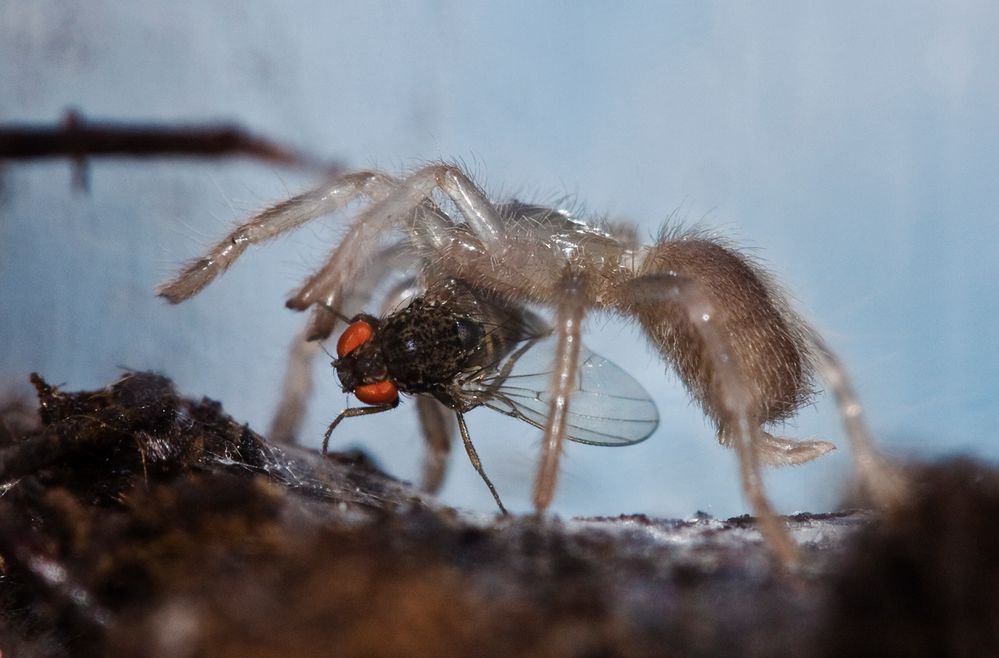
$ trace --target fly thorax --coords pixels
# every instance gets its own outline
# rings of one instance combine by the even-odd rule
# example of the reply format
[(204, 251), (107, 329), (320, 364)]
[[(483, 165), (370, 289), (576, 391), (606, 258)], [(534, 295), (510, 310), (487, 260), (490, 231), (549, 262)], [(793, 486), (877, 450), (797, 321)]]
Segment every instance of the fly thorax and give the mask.
[(470, 360), (480, 348), (485, 334), (482, 324), (468, 316), (449, 312), (445, 307), (415, 303), (385, 320), (380, 333), (381, 348), (390, 374), (401, 390), (412, 392), (432, 391), (451, 383), (457, 375), (467, 368)]

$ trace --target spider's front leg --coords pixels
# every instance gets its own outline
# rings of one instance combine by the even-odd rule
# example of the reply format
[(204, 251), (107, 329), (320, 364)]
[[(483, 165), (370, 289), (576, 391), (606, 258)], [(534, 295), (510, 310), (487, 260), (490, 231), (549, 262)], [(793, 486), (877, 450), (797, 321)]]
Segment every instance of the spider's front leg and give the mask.
[(463, 215), (469, 227), (484, 247), (495, 253), (501, 253), (506, 245), (503, 224), (495, 209), (482, 192), (458, 169), (450, 165), (438, 164), (421, 168), (397, 184), (393, 192), (364, 210), (353, 221), (346, 235), (320, 270), (311, 276), (287, 302), (289, 309), (304, 310), (316, 302), (334, 309), (339, 308), (343, 291), (371, 260), (375, 247), (381, 238), (397, 226), (405, 228), (414, 247), (432, 254), (445, 248), (451, 240), (456, 225), (433, 205), (431, 196), (436, 188), (447, 195)]
[[(272, 418), (268, 439), (284, 443), (293, 443), (300, 432), (304, 419), (308, 399), (314, 390), (313, 373), (313, 363), (322, 352), (319, 342), (329, 337), (340, 317), (328, 307), (317, 305), (301, 333), (296, 335), (291, 344), (281, 391), (281, 397)], [(345, 295), (345, 307), (359, 312), (370, 307), (375, 288), (385, 279), (395, 273), (404, 273), (415, 269), (417, 262), (414, 251), (405, 243), (400, 242), (383, 249), (375, 255), (374, 264), (355, 280)], [(400, 294), (394, 290), (389, 293), (387, 300), (393, 308), (401, 302)], [(407, 291), (412, 287), (412, 275), (398, 284)]]
[(249, 247), (294, 229), (316, 218), (336, 212), (361, 195), (374, 199), (384, 197), (394, 185), (394, 180), (388, 175), (372, 171), (362, 171), (341, 176), (329, 183), (276, 204), (258, 213), (237, 227), (224, 238), (212, 246), (205, 255), (190, 262), (174, 277), (160, 286), (156, 292), (172, 303), (179, 303), (195, 295), (231, 266)]
[[(287, 302), (289, 308), (304, 310), (315, 304), (316, 308), (302, 336), (309, 341), (321, 340), (329, 336), (335, 326), (337, 315), (343, 305), (367, 307), (373, 289), (390, 273), (428, 268), (427, 255), (431, 256), (452, 242), (455, 223), (431, 200), (432, 191), (439, 189), (450, 198), (463, 215), (482, 248), (489, 247), (500, 253), (505, 247), (503, 226), (498, 214), (486, 197), (460, 170), (448, 165), (439, 164), (424, 167), (401, 181), (389, 178), (372, 204), (360, 212), (351, 223), (346, 234), (320, 270), (311, 276)], [(304, 398), (311, 390), (310, 360), (316, 353), (314, 349), (295, 343), (293, 347), (283, 395), (272, 426), (272, 435), (286, 440), (298, 433), (303, 416)], [(432, 400), (418, 404), (421, 422), (428, 447), (428, 456), (424, 473), (424, 486), (430, 490), (439, 488), (453, 434), (452, 422)], [(377, 244), (398, 225), (408, 231), (408, 239), (376, 252)], [(397, 291), (400, 295), (413, 286), (407, 284)]]

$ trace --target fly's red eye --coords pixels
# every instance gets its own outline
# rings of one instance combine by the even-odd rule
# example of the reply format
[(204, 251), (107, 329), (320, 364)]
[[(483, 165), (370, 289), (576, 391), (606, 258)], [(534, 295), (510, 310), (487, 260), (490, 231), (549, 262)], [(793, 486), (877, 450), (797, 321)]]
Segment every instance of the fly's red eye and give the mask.
[(341, 359), (352, 352), (370, 339), (373, 334), (373, 329), (369, 323), (363, 320), (358, 320), (349, 325), (339, 339), (337, 345), (337, 354)]
[(396, 386), (391, 380), (383, 380), (383, 381), (357, 386), (353, 392), (358, 399), (363, 402), (369, 404), (389, 404), (398, 399), (398, 391)]

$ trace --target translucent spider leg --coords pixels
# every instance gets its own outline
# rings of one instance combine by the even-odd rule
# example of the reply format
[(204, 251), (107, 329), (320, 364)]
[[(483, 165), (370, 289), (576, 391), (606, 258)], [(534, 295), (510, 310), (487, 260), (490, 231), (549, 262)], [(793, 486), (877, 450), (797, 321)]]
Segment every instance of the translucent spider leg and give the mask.
[(739, 461), (743, 490), (759, 521), (762, 535), (777, 559), (788, 568), (798, 565), (799, 559), (798, 548), (765, 496), (757, 447), (763, 442), (762, 431), (753, 411), (754, 395), (739, 365), (734, 351), (725, 336), (725, 328), (719, 324), (714, 304), (697, 283), (676, 274), (661, 273), (645, 275), (628, 282), (620, 293), (622, 298), (637, 308), (648, 307), (666, 302), (679, 304), (689, 322), (704, 343), (703, 356), (711, 365), (710, 389), (723, 423), (733, 441)]
[(293, 443), (300, 434), (305, 415), (308, 400), (314, 390), (313, 369), (315, 360), (321, 352), (320, 343), (306, 339), (310, 328), (308, 324), (303, 331), (296, 335), (291, 344), (279, 401), (269, 429), (268, 438), (279, 443)]
[[(279, 401), (272, 419), (268, 438), (280, 442), (292, 444), (300, 433), (308, 401), (314, 389), (313, 372), (314, 361), (322, 352), (319, 341), (328, 337), (339, 320), (335, 312), (320, 305), (316, 309), (303, 329), (291, 343)], [(359, 311), (369, 307), (375, 288), (392, 272), (413, 269), (416, 264), (415, 253), (404, 243), (397, 243), (382, 250), (374, 259), (376, 265), (368, 269), (352, 287), (348, 294), (347, 307)]]
[(455, 225), (441, 212), (419, 211), (436, 188), (448, 196), (462, 214), (470, 228), (486, 248), (501, 253), (506, 244), (502, 220), (484, 194), (461, 172), (453, 166), (440, 164), (424, 167), (401, 181), (393, 192), (360, 213), (352, 223), (346, 235), (322, 268), (308, 279), (305, 283), (286, 303), (289, 308), (302, 310), (323, 299), (330, 307), (337, 308), (344, 289), (352, 279), (370, 260), (375, 243), (395, 226), (402, 226), (415, 236), (414, 242), (438, 249), (445, 247)]
[(578, 360), (581, 343), (581, 328), (586, 306), (580, 283), (571, 273), (566, 273), (560, 286), (561, 290), (560, 301), (556, 308), (555, 327), (557, 334), (556, 352), (552, 370), (552, 378), (549, 388), (551, 399), (542, 442), (542, 454), (534, 488), (534, 506), (540, 514), (550, 505), (554, 494), (569, 408), (570, 397), (576, 385), (578, 374)]
[(231, 266), (248, 247), (287, 232), (321, 216), (334, 213), (361, 195), (374, 199), (383, 198), (394, 185), (394, 178), (371, 170), (344, 175), (327, 184), (280, 202), (258, 213), (211, 247), (205, 255), (188, 263), (176, 276), (158, 288), (157, 293), (172, 303), (179, 303), (195, 295)]
[(429, 493), (436, 493), (442, 485), (450, 453), (454, 430), (454, 413), (434, 398), (426, 395), (418, 395), (415, 399), (418, 415), (426, 443), (426, 449), (423, 467), (421, 488)]
[(817, 358), (820, 375), (833, 392), (851, 448), (857, 475), (866, 494), (872, 497), (874, 504), (880, 507), (890, 507), (905, 499), (909, 486), (901, 470), (892, 466), (877, 450), (863, 416), (863, 408), (850, 379), (840, 360), (817, 333), (811, 332), (809, 337)]
[[(393, 275), (406, 276), (411, 280), (419, 263), (416, 251), (405, 242), (397, 242), (375, 253), (369, 265), (353, 279), (348, 287), (342, 291), (342, 303), (338, 309), (332, 305), (336, 300), (330, 291), (322, 291), (320, 300), (315, 306), (305, 330), (305, 339), (311, 341), (324, 340), (330, 336), (339, 320), (336, 312), (341, 312), (348, 317), (371, 308), (371, 303), (376, 289)], [(386, 303), (397, 304), (400, 297), (393, 291), (386, 299)]]

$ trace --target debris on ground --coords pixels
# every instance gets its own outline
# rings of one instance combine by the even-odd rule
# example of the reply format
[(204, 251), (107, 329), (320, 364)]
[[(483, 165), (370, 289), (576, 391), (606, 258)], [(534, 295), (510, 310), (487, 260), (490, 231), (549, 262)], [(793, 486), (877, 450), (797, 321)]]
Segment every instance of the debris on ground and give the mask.
[(786, 520), (805, 557), (800, 572), (787, 575), (774, 566), (751, 517), (721, 520), (701, 515), (682, 521), (630, 516), (565, 520), (529, 517), (478, 518), (447, 507), (379, 471), (360, 454), (321, 454), (293, 446), (277, 446), (230, 418), (216, 401), (184, 399), (163, 376), (136, 372), (99, 391), (66, 393), (32, 376), (39, 400), (37, 425), (27, 421), (24, 407), (6, 407), (0, 423), (0, 655), (57, 657), (101, 655), (158, 656), (658, 656), (995, 655), (999, 645), (999, 531), (999, 477), (994, 469), (967, 460), (919, 468), (913, 500), (879, 517), (864, 511), (795, 515)]

